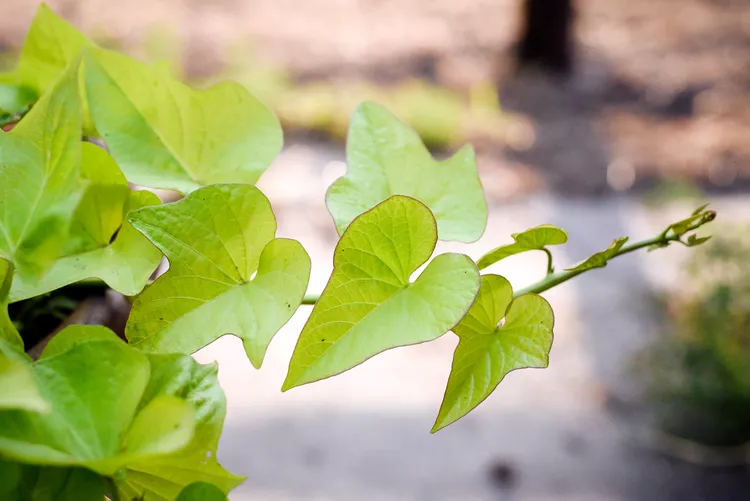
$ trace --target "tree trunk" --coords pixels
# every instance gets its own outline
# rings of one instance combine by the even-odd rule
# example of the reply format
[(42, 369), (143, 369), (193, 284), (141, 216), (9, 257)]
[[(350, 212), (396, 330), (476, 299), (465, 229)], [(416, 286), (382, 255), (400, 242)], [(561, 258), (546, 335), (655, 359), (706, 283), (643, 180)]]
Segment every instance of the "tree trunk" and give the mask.
[(572, 36), (574, 16), (573, 0), (524, 0), (524, 28), (518, 54), (519, 67), (533, 65), (558, 74), (566, 74), (571, 71), (573, 60), (573, 49)]

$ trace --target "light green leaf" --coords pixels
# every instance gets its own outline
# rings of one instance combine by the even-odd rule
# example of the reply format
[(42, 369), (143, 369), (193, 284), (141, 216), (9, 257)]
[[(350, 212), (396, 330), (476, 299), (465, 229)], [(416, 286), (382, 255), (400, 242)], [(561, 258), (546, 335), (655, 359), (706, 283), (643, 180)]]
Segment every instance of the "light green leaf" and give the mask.
[(326, 196), (326, 203), (340, 234), (358, 216), (393, 195), (406, 195), (421, 201), (432, 211), (437, 222), (439, 239), (472, 242), (480, 238), (486, 228), (487, 206), (482, 186), (478, 176), (474, 152), (471, 147), (464, 147), (449, 159), (439, 162), (434, 160), (421, 141), (417, 133), (381, 106), (367, 101), (359, 106), (352, 117), (347, 142), (348, 174), (332, 184)]
[(110, 155), (103, 149), (91, 143), (82, 142), (81, 178), (88, 184), (76, 210), (71, 226), (67, 243), (63, 251), (64, 255), (76, 254), (109, 245), (115, 232), (120, 228), (124, 218), (123, 211), (130, 195), (130, 188), (126, 179)]
[(38, 276), (48, 269), (59, 254), (68, 232), (69, 225), (80, 197), (79, 168), (81, 153), (80, 141), (81, 127), (76, 79), (77, 65), (73, 64), (56, 83), (10, 133), (0, 133), (0, 251), (12, 261), (20, 271)]
[(57, 260), (49, 271), (39, 280), (27, 274), (17, 273), (11, 291), (11, 301), (15, 302), (58, 289), (66, 285), (91, 278), (100, 278), (111, 288), (125, 295), (133, 296), (141, 291), (160, 262), (162, 253), (146, 238), (142, 235), (124, 218), (128, 212), (145, 207), (157, 205), (161, 202), (155, 194), (145, 191), (130, 192), (126, 205), (120, 211), (121, 228), (112, 243), (84, 252), (64, 256)]
[(64, 329), (64, 335), (56, 335), (48, 342), (39, 358), (41, 360), (61, 355), (76, 347), (81, 344), (89, 343), (95, 341), (105, 341), (116, 342), (118, 339), (111, 330), (102, 326), (87, 326), (82, 328), (78, 327), (68, 328)]
[(129, 464), (124, 478), (117, 480), (117, 487), (123, 499), (145, 499), (149, 501), (173, 500), (184, 487), (195, 482), (206, 482), (217, 486), (222, 492), (227, 493), (242, 482), (243, 478), (233, 475), (222, 468), (216, 460), (216, 452), (224, 421), (226, 404), (225, 397), (218, 383), (216, 364), (200, 365), (189, 356), (181, 355), (149, 355), (151, 366), (151, 379), (142, 400), (148, 401), (156, 396), (180, 396), (194, 405), (196, 418), (195, 435), (188, 446), (172, 454)]
[(200, 482), (196, 482), (186, 487), (178, 496), (175, 501), (226, 501), (227, 499), (226, 495), (219, 489), (211, 484)]
[[(511, 286), (505, 278), (495, 275), (484, 275), (477, 299), (466, 316), (453, 330), (459, 337), (459, 343), (456, 349), (445, 395), (435, 424), (432, 430), (433, 433), (463, 417), (488, 397), (507, 374), (516, 369), (532, 367), (543, 368), (548, 366), (548, 355), (552, 344), (554, 317), (551, 307), (540, 295), (524, 294), (514, 300)], [(502, 326), (497, 325), (504, 319)]]
[(610, 247), (603, 251), (597, 252), (576, 266), (565, 269), (568, 271), (584, 271), (595, 268), (605, 267), (610, 259), (615, 257), (628, 240), (628, 237), (622, 237), (614, 240)]
[[(91, 44), (74, 26), (52, 12), (46, 4), (40, 4), (27, 34), (16, 69), (12, 72), (7, 74), (0, 74), (0, 84), (33, 90), (38, 95), (43, 94), (75, 59), (84, 47)], [(34, 100), (28, 97), (17, 102), (20, 104), (29, 104)], [(19, 108), (5, 111), (16, 112)], [(8, 88), (5, 92), (11, 92)]]
[(48, 412), (51, 406), (41, 395), (29, 362), (7, 353), (0, 347), (0, 389), (0, 410), (19, 409), (35, 412)]
[(173, 396), (158, 396), (146, 404), (136, 416), (124, 439), (123, 446), (123, 453), (127, 455), (143, 456), (158, 455), (168, 452), (178, 451), (190, 442), (193, 437), (195, 417), (193, 409), (184, 399)]
[(100, 49), (89, 49), (85, 59), (85, 80), (90, 109), (97, 129), (102, 135), (111, 153), (129, 180), (137, 185), (176, 190), (187, 193), (204, 185), (233, 182), (254, 184), (282, 148), (282, 132), (278, 121), (271, 111), (237, 83), (226, 82), (203, 91), (196, 91), (175, 79), (162, 68), (147, 65), (126, 56)]
[(3, 75), (0, 75), (0, 119), (9, 122), (15, 119), (29, 110), (38, 97), (35, 91), (26, 86), (12, 85), (3, 82)]
[(275, 238), (276, 222), (269, 202), (257, 188), (247, 185), (215, 185), (197, 190), (179, 202), (158, 207), (145, 208), (130, 214), (130, 222), (157, 246), (169, 259), (170, 269), (136, 298), (126, 329), (126, 335), (132, 345), (149, 352), (191, 354), (225, 334), (234, 334), (242, 339), (247, 355), (255, 367), (260, 367), (267, 347), (274, 334), (291, 318), (303, 298), (310, 272), (310, 259), (298, 241)]
[(712, 236), (700, 237), (696, 236), (698, 235), (693, 234), (689, 235), (687, 241), (685, 245), (689, 247), (692, 247), (700, 245), (704, 243), (709, 240)]
[[(0, 411), (0, 454), (25, 463), (41, 465), (86, 467), (102, 475), (111, 475), (129, 463), (171, 453), (184, 447), (193, 437), (193, 405), (184, 399), (177, 403), (174, 398), (158, 397), (143, 402), (142, 398), (149, 382), (150, 366), (148, 358), (119, 339), (115, 334), (101, 326), (70, 326), (56, 336), (61, 339), (51, 356), (47, 354), (33, 365), (33, 371), (43, 397), (51, 404), (51, 411), (42, 414), (20, 410)], [(90, 341), (84, 341), (85, 331), (93, 333)], [(152, 430), (145, 429), (144, 422), (150, 422)], [(73, 341), (64, 340), (69, 335), (74, 337)]]
[(541, 250), (550, 245), (557, 245), (566, 243), (568, 239), (567, 233), (561, 229), (551, 225), (541, 225), (513, 235), (514, 243), (500, 246), (484, 255), (477, 263), (480, 270), (484, 269), (497, 262), (507, 257), (520, 253), (533, 250)]
[(8, 484), (0, 483), (0, 492), (3, 501), (103, 501), (105, 494), (105, 484), (102, 477), (91, 471), (83, 468), (68, 468), (40, 467), (10, 463), (4, 468), (0, 459), (0, 478), (4, 477), (1, 470), (12, 471), (16, 476), (15, 485), (3, 493), (3, 489)]
[(12, 351), (24, 353), (24, 343), (15, 326), (9, 316), (7, 308), (13, 276), (14, 266), (9, 260), (4, 258), (0, 255), (0, 353)]
[(333, 273), (300, 336), (292, 358), (283, 390), (339, 374), (390, 348), (433, 340), (452, 328), (465, 314), (476, 296), (480, 282), (477, 268), (467, 256), (460, 254), (445, 254), (435, 257), (415, 281), (410, 284), (410, 276), (431, 257), (437, 241), (436, 222), (430, 210), (417, 200), (403, 196), (393, 196), (354, 220), (341, 238), (335, 252)]

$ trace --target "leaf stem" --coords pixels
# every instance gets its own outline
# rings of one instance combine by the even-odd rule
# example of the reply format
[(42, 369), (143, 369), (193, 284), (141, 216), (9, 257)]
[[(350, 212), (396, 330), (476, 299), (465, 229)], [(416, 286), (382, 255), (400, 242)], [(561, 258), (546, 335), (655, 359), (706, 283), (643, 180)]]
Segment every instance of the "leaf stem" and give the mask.
[[(681, 236), (687, 232), (695, 230), (704, 224), (711, 221), (715, 218), (715, 212), (706, 212), (705, 217), (701, 218), (690, 225), (685, 232), (676, 233), (669, 228), (655, 237), (625, 245), (616, 252), (610, 259), (636, 251), (645, 248), (666, 246), (671, 242), (678, 241), (682, 243)], [(529, 293), (540, 294), (577, 276), (589, 270), (566, 270), (559, 272), (549, 273), (549, 265), (548, 268), (548, 274), (541, 280), (515, 292), (514, 297)]]
[(547, 275), (550, 275), (554, 273), (553, 258), (551, 252), (548, 248), (544, 247), (540, 250), (543, 250), (547, 256)]

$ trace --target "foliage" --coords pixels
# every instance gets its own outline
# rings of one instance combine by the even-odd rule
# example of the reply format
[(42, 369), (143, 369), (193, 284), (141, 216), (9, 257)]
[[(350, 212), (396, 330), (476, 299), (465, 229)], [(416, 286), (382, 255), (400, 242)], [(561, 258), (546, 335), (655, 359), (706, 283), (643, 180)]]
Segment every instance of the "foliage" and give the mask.
[[(298, 241), (276, 237), (276, 221), (270, 202), (254, 184), (282, 147), (281, 129), (272, 113), (240, 85), (229, 82), (198, 92), (175, 79), (162, 65), (148, 65), (97, 46), (42, 5), (29, 32), (17, 69), (0, 77), (0, 106), (23, 117), (11, 133), (0, 133), (0, 489), (3, 499), (22, 500), (164, 500), (223, 499), (242, 479), (224, 470), (215, 458), (226, 407), (214, 366), (198, 365), (189, 355), (228, 333), (240, 337), (250, 362), (260, 368), (270, 340), (302, 304), (315, 304), (292, 357), (283, 390), (339, 374), (387, 349), (433, 340), (452, 330), (460, 337), (446, 393), (433, 432), (457, 420), (489, 396), (507, 373), (523, 367), (546, 367), (554, 334), (551, 306), (537, 294), (620, 255), (645, 247), (658, 248), (677, 241), (690, 246), (704, 242), (692, 232), (715, 217), (703, 207), (650, 240), (626, 245), (626, 237), (572, 269), (555, 272), (549, 247), (567, 242), (565, 231), (545, 225), (513, 235), (514, 243), (500, 246), (476, 263), (465, 254), (433, 254), (438, 240), (475, 241), (485, 232), (487, 208), (472, 149), (466, 146), (446, 161), (435, 161), (417, 134), (380, 105), (365, 102), (354, 113), (348, 139), (348, 173), (329, 188), (327, 205), (341, 236), (333, 257), (334, 270), (321, 297), (305, 297), (311, 261)], [(52, 338), (38, 360), (32, 360), (6, 309), (10, 303), (36, 299), (70, 285), (94, 282), (129, 296), (133, 306), (125, 331), (127, 342), (102, 326), (69, 326)], [(505, 278), (478, 272), (504, 257), (529, 250), (543, 250), (549, 258), (545, 279), (515, 293)], [(186, 196), (165, 206), (151, 192), (132, 190), (132, 186), (175, 189)], [(169, 262), (169, 271), (150, 282), (163, 255)]]

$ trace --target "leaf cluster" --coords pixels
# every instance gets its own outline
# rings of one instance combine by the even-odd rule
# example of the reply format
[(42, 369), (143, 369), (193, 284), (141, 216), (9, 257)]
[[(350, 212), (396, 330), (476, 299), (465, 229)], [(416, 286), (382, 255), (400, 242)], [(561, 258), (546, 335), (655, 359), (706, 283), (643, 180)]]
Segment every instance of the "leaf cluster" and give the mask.
[[(18, 500), (74, 499), (79, 500), (220, 500), (241, 481), (215, 461), (226, 403), (213, 365), (199, 365), (189, 356), (225, 334), (240, 338), (250, 363), (260, 369), (270, 340), (303, 303), (310, 275), (311, 260), (299, 241), (276, 237), (277, 224), (269, 199), (254, 185), (282, 148), (282, 130), (271, 111), (237, 83), (225, 82), (205, 90), (193, 90), (164, 69), (99, 47), (43, 5), (34, 19), (15, 71), (0, 76), (0, 111), (10, 116), (24, 116), (10, 133), (0, 133), (0, 476), (0, 498)], [(473, 243), (486, 231), (487, 207), (472, 148), (467, 146), (445, 161), (435, 161), (417, 134), (377, 103), (362, 103), (353, 114), (347, 142), (347, 173), (329, 188), (325, 201), (341, 236), (333, 256), (334, 268), (299, 337), (282, 391), (340, 374), (388, 349), (434, 340), (452, 330), (460, 339), (433, 432), (459, 419), (485, 400), (511, 370), (547, 366), (555, 321), (551, 305), (537, 293), (645, 244), (627, 247), (625, 237), (571, 269), (555, 273), (549, 247), (568, 241), (564, 230), (546, 224), (523, 232), (477, 261), (459, 252), (434, 255), (438, 239)], [(31, 360), (7, 310), (7, 304), (48, 293), (75, 282), (97, 280), (132, 300), (124, 340), (101, 326), (71, 326), (54, 337), (38, 360)], [(479, 272), (503, 258), (531, 250), (544, 251), (549, 258), (545, 280), (516, 294), (505, 277)], [(661, 247), (712, 219), (704, 207), (648, 243)], [(163, 204), (149, 189), (168, 189), (181, 193), (178, 202)], [(161, 259), (167, 259), (170, 270), (152, 280)]]

